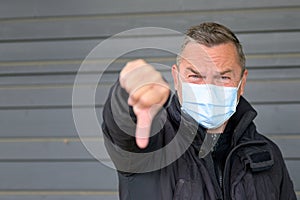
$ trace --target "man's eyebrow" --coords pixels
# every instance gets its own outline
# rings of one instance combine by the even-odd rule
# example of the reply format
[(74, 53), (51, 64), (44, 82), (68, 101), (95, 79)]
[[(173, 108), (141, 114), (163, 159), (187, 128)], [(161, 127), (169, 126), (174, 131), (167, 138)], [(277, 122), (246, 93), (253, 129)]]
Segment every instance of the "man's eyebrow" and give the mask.
[(201, 72), (197, 71), (191, 67), (188, 67), (184, 70), (187, 71), (192, 71), (190, 72), (197, 74), (201, 74), (199, 73)]
[(234, 71), (231, 69), (227, 69), (229, 70), (222, 71), (221, 70), (220, 75), (223, 75), (228, 73), (232, 73)]

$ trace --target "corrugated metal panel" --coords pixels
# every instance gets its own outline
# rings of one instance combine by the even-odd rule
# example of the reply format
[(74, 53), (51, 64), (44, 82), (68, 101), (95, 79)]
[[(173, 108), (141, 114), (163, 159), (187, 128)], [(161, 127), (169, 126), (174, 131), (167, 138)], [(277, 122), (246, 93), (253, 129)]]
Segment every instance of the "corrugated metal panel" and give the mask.
[[(300, 192), (300, 159), (299, 155), (300, 133), (299, 120), (300, 116), (300, 42), (300, 2), (296, 0), (262, 0), (248, 1), (232, 0), (226, 1), (214, 0), (210, 1), (178, 0), (155, 0), (151, 1), (127, 0), (117, 2), (92, 0), (82, 1), (55, 0), (51, 1), (30, 0), (26, 1), (10, 0), (12, 1), (1, 1), (0, 12), (0, 125), (0, 177), (2, 181), (0, 185), (0, 199), (89, 199), (117, 200), (117, 179), (114, 171), (98, 162), (84, 147), (77, 134), (72, 116), (72, 89), (76, 74), (82, 61), (94, 47), (109, 36), (131, 28), (146, 26), (158, 26), (183, 32), (190, 26), (206, 21), (217, 21), (223, 23), (236, 31), (245, 48), (249, 77), (245, 95), (253, 104), (259, 114), (256, 122), (259, 130), (273, 139), (281, 148), (299, 196)], [(118, 73), (127, 60), (142, 57), (149, 61), (170, 66), (174, 63), (174, 55), (169, 53), (156, 50), (144, 50), (131, 52), (118, 59), (107, 68), (104, 64), (107, 58), (112, 56), (115, 48), (122, 47), (137, 41), (137, 35), (118, 39), (118, 46), (113, 46), (91, 64), (92, 68), (85, 75), (87, 80), (84, 87), (89, 88), (89, 79), (104, 71), (109, 72), (101, 79), (96, 96), (97, 112), (100, 122), (103, 103), (110, 86), (117, 79)], [(179, 37), (175, 35), (166, 35), (158, 33), (141, 33), (143, 42), (174, 45), (178, 44)], [(102, 142), (101, 134), (87, 126), (85, 137), (91, 145), (97, 145)], [(99, 144), (99, 156), (107, 161), (107, 156), (103, 147)], [(171, 78), (168, 68), (159, 68), (170, 82)], [(86, 105), (76, 109), (86, 109)]]

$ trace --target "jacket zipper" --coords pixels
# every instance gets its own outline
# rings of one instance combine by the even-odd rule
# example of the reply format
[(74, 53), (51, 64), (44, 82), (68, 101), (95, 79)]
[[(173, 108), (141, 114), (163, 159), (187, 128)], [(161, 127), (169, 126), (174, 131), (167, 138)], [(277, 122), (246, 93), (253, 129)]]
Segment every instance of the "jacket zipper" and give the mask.
[(218, 170), (218, 178), (219, 184), (221, 188), (222, 191), (223, 189), (223, 173), (220, 165), (219, 164), (217, 168)]

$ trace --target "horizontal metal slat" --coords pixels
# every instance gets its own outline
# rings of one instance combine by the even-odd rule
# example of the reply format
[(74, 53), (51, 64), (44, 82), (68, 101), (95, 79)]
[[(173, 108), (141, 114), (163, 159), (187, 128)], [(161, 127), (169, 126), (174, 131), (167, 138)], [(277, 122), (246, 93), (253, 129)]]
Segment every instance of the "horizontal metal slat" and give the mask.
[(116, 172), (112, 169), (109, 168), (98, 162), (94, 161), (95, 162), (2, 162), (0, 166), (0, 176), (4, 181), (0, 183), (0, 190), (60, 190), (62, 191), (67, 190), (106, 190), (113, 191), (117, 190), (117, 181)]
[[(139, 58), (148, 57), (149, 54), (153, 57), (164, 57), (172, 56), (179, 52), (182, 39), (182, 37), (176, 36), (156, 36), (154, 37), (144, 37), (122, 38), (112, 39), (104, 46), (103, 40), (80, 40), (58, 41), (21, 42), (13, 43), (2, 43), (0, 47), (0, 61), (2, 62), (15, 61), (32, 61), (74, 59), (84, 59), (94, 48), (98, 46), (98, 55), (96, 52), (94, 59), (110, 58), (114, 60), (121, 56), (124, 58)], [(244, 47), (245, 54), (255, 54), (259, 53), (264, 54), (289, 53), (299, 53), (300, 37), (299, 32), (277, 32), (273, 33), (264, 33), (242, 34), (238, 35)], [(124, 55), (118, 55), (118, 51), (121, 54), (121, 50), (128, 54)], [(136, 50), (139, 48), (143, 48), (140, 50)]]
[[(90, 16), (75, 16), (61, 17), (57, 16), (42, 18), (37, 17), (11, 20), (0, 20), (1, 33), (0, 37), (0, 41), (45, 40), (59, 39), (107, 37), (129, 29), (140, 27), (162, 27), (184, 32), (191, 26), (206, 21), (216, 21), (226, 25), (236, 32), (240, 32), (291, 31), (299, 31), (300, 27), (299, 23), (297, 23), (300, 19), (300, 6), (285, 8), (272, 8), (260, 9), (254, 8), (250, 9), (222, 10), (217, 10), (214, 7), (213, 10), (177, 12), (162, 12), (114, 15), (104, 15), (100, 13)], [(146, 32), (140, 34), (164, 34), (158, 32), (152, 33)], [(206, 1), (204, 5), (209, 4)], [(218, 4), (222, 4), (220, 1)]]
[[(66, 16), (79, 15), (91, 15), (100, 13), (105, 14), (131, 13), (150, 12), (177, 11), (203, 10), (220, 9), (247, 8), (255, 8), (270, 7), (270, 2), (267, 0), (262, 1), (256, 0), (251, 2), (247, 1), (232, 0), (225, 2), (217, 0), (206, 1), (202, 0), (196, 2), (192, 0), (187, 0), (183, 2), (182, 0), (168, 0), (162, 1), (158, 0), (154, 0), (150, 2), (135, 0), (127, 0), (119, 1), (117, 6), (113, 3), (105, 1), (87, 0), (83, 2), (79, 0), (73, 0), (71, 4), (68, 0), (53, 0), (51, 3), (46, 1), (31, 0), (24, 2), (22, 1), (12, 0), (2, 4), (0, 11), (0, 18), (12, 18), (35, 17), (42, 17), (62, 15)], [(299, 1), (295, 0), (288, 0), (284, 1), (280, 0), (274, 0), (272, 3), (272, 7), (294, 6), (300, 6)]]

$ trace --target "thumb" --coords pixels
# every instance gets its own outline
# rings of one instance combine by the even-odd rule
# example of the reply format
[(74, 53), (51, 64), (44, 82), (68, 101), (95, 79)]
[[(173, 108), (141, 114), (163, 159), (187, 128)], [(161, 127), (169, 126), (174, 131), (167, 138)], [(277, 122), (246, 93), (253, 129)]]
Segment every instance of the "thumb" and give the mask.
[(141, 108), (143, 109), (139, 109), (136, 115), (137, 117), (136, 134), (135, 133), (136, 138), (136, 142), (139, 148), (145, 148), (148, 146), (151, 128), (152, 121), (152, 117), (150, 113), (150, 108)]

